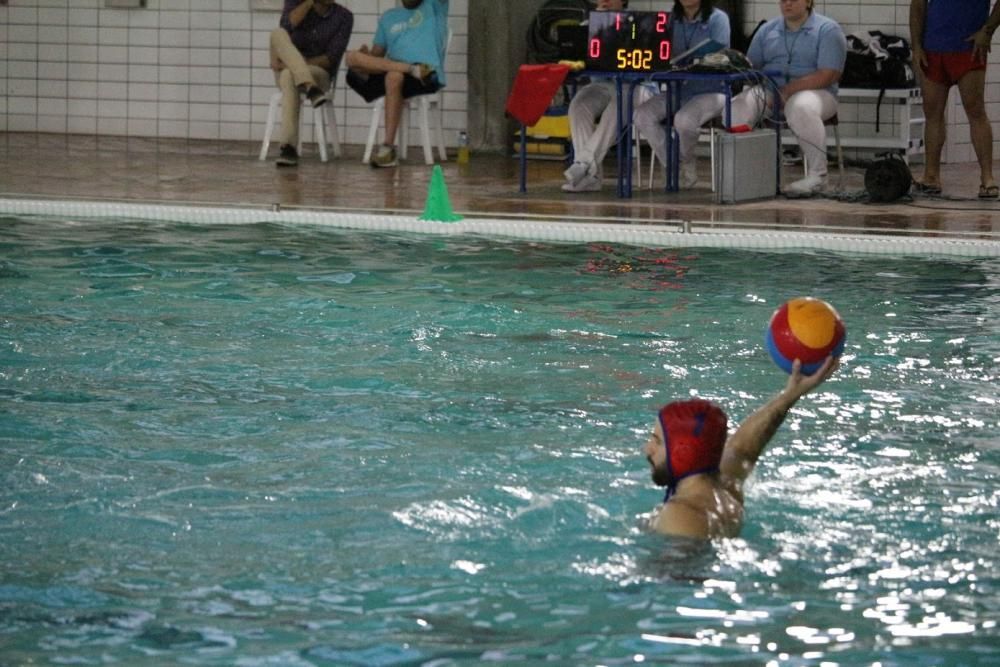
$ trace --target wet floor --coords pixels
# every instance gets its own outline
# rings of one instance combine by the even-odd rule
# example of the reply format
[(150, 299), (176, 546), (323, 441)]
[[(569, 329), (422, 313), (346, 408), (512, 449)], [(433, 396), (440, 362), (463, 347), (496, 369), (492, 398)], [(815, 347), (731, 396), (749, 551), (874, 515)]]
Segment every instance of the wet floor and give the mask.
[[(279, 170), (273, 163), (275, 148), (267, 161), (257, 160), (258, 143), (23, 133), (0, 133), (0, 194), (10, 196), (89, 198), (125, 201), (248, 205), (400, 211), (420, 211), (424, 208), (431, 172), (417, 147), (410, 150), (410, 159), (394, 169), (376, 170), (360, 163), (361, 146), (346, 146), (344, 156), (324, 163), (308, 144), (297, 168)], [(1000, 240), (1000, 201), (976, 199), (978, 167), (974, 164), (945, 165), (943, 198), (909, 197), (891, 204), (871, 204), (864, 195), (864, 166), (848, 166), (840, 189), (833, 164), (828, 194), (804, 200), (779, 198), (729, 205), (716, 205), (709, 184), (709, 159), (699, 159), (700, 186), (680, 193), (665, 193), (661, 186), (636, 188), (631, 199), (618, 198), (610, 177), (601, 193), (562, 193), (562, 165), (559, 161), (529, 160), (527, 193), (518, 193), (518, 161), (500, 154), (474, 153), (469, 163), (461, 166), (452, 160), (442, 165), (451, 203), (458, 212), (567, 220), (610, 218), (625, 224), (685, 220), (704, 225), (862, 233), (911, 233), (936, 236), (964, 236)], [(782, 178), (787, 182), (800, 176), (801, 166), (785, 166)], [(614, 172), (610, 159), (604, 173)]]

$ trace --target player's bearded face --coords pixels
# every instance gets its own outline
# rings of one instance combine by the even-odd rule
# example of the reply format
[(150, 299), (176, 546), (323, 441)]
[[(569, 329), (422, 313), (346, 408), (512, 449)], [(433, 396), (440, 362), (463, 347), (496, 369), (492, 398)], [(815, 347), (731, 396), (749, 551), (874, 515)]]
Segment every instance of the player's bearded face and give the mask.
[(658, 486), (663, 487), (670, 485), (671, 481), (672, 481), (670, 473), (665, 461), (659, 465), (654, 464), (650, 459), (652, 482)]

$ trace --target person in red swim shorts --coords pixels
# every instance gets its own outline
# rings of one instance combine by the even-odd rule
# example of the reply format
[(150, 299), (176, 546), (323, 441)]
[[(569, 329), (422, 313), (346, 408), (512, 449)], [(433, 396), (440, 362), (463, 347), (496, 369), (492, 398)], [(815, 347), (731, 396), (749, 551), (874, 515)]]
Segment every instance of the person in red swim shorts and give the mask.
[(992, 167), (993, 135), (985, 104), (985, 85), (986, 63), (993, 35), (1000, 22), (1000, 1), (990, 10), (990, 0), (911, 0), (909, 19), (913, 59), (917, 76), (922, 88), (925, 117), (925, 163), (923, 178), (915, 183), (916, 189), (927, 194), (941, 194), (940, 165), (941, 153), (946, 137), (945, 111), (950, 88), (957, 85), (970, 127), (970, 137), (981, 170), (979, 198), (997, 199), (1000, 191), (994, 180)]
[(650, 527), (657, 532), (668, 535), (704, 539), (738, 536), (742, 526), (744, 505), (743, 484), (754, 468), (759, 457), (793, 405), (804, 395), (829, 378), (839, 366), (838, 360), (830, 356), (813, 375), (802, 375), (799, 360), (793, 362), (792, 372), (783, 391), (747, 418), (731, 436), (727, 438), (727, 417), (719, 407), (708, 401), (699, 399), (669, 403), (660, 410), (651, 435), (643, 450), (652, 469), (652, 480), (659, 486), (666, 487), (666, 498), (651, 517)]

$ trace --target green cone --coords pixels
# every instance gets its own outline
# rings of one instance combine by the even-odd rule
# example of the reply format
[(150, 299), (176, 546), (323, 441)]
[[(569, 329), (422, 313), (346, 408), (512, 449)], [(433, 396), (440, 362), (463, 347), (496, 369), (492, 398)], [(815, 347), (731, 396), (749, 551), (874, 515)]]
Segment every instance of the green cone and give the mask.
[(424, 211), (420, 219), (426, 221), (453, 222), (463, 220), (462, 216), (455, 214), (451, 205), (443, 175), (440, 165), (435, 165), (432, 174)]

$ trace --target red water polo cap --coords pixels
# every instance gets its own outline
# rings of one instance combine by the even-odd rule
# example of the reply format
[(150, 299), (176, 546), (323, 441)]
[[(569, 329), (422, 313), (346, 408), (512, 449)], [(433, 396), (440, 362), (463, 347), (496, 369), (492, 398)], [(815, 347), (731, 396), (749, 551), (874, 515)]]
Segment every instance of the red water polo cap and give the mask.
[(686, 476), (717, 471), (722, 456), (727, 434), (727, 416), (717, 405), (702, 399), (695, 399), (669, 403), (660, 410), (659, 418), (664, 437), (668, 468), (672, 482), (671, 487)]

